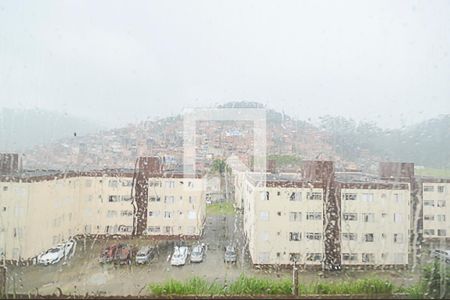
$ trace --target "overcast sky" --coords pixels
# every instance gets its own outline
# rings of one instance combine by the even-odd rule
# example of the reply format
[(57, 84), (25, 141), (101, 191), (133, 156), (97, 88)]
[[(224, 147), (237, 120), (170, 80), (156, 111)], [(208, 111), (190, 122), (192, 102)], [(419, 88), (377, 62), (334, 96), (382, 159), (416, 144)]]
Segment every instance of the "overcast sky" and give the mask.
[(338, 115), (377, 122), (384, 127), (398, 127), (450, 112), (450, 1), (235, 1), (26, 1), (0, 1), (0, 107), (39, 108), (66, 112), (96, 120), (110, 126), (119, 126), (129, 122), (180, 113), (184, 107), (209, 106), (229, 101), (258, 101), (302, 119), (314, 119), (325, 114)]

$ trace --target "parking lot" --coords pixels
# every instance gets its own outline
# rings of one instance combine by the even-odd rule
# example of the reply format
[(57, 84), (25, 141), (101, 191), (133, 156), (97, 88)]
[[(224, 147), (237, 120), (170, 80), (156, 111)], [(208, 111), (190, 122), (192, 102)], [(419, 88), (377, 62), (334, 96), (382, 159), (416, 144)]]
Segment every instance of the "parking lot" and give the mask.
[[(252, 267), (248, 256), (243, 253), (243, 239), (241, 233), (237, 230), (240, 220), (233, 216), (211, 216), (207, 218), (206, 230), (201, 241), (208, 245), (205, 258), (202, 263), (188, 263), (184, 266), (178, 267), (171, 267), (169, 257), (173, 250), (174, 241), (164, 241), (158, 243), (158, 255), (147, 265), (129, 265), (115, 266), (111, 264), (102, 265), (98, 262), (99, 254), (104, 247), (118, 241), (113, 239), (105, 240), (85, 240), (78, 241), (74, 255), (70, 260), (53, 265), (47, 266), (36, 265), (25, 267), (9, 266), (7, 274), (7, 288), (9, 292), (34, 294), (38, 291), (41, 295), (56, 293), (58, 288), (65, 294), (92, 295), (146, 295), (150, 293), (147, 287), (150, 282), (162, 282), (170, 279), (185, 280), (197, 276), (213, 281), (223, 282), (233, 280), (242, 274), (273, 278), (287, 277), (291, 276), (291, 270), (259, 270)], [(406, 286), (414, 283), (418, 278), (418, 272), (402, 271), (375, 271), (362, 270), (358, 271), (342, 272), (327, 275), (316, 271), (300, 272), (300, 282), (311, 282), (319, 280), (348, 280), (366, 277), (377, 277), (389, 279), (397, 284)], [(236, 264), (227, 264), (223, 262), (225, 245), (231, 243), (236, 245), (238, 250), (238, 260)], [(120, 240), (138, 248), (144, 245), (156, 246), (156, 242), (137, 238), (130, 240)], [(198, 242), (188, 242), (189, 245)]]

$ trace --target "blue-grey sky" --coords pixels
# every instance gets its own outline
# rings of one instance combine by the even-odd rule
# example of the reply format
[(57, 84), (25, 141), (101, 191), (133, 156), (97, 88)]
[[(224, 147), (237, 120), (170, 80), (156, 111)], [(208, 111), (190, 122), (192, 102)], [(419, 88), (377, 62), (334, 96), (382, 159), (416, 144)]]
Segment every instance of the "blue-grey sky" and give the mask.
[(259, 101), (274, 109), (281, 110), (301, 119), (315, 119), (324, 114), (340, 115), (358, 120), (374, 121), (384, 127), (398, 127), (450, 112), (450, 1), (221, 1), (2, 1), (0, 5), (0, 107), (39, 108), (66, 112), (96, 120), (110, 126), (119, 126), (129, 122), (179, 113), (185, 107), (207, 106), (237, 100)]

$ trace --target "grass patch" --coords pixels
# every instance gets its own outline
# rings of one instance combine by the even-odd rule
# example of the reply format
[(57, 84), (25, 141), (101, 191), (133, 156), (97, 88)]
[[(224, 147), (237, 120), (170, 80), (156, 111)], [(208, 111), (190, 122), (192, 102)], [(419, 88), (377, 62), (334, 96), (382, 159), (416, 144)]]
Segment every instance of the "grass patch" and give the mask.
[(415, 170), (415, 174), (418, 175), (425, 176), (444, 177), (450, 178), (450, 170), (448, 169), (443, 169), (427, 168), (419, 169), (421, 168), (416, 168)]
[(293, 165), (299, 165), (302, 163), (302, 159), (300, 157), (292, 155), (269, 155), (267, 159), (270, 160), (274, 160), (278, 166)]
[(209, 205), (207, 205), (206, 210), (206, 214), (209, 215), (233, 215), (235, 212), (233, 205), (231, 202), (216, 202), (218, 203), (213, 203)]
[(394, 291), (394, 285), (388, 281), (375, 278), (370, 278), (366, 279), (360, 279), (353, 281), (325, 282), (321, 282), (308, 285), (300, 285), (301, 294), (350, 294), (392, 294)]
[[(154, 295), (158, 296), (165, 295), (206, 295), (210, 296), (215, 295), (292, 295), (292, 283), (290, 279), (280, 279), (276, 280), (245, 276), (241, 275), (237, 280), (227, 284), (223, 284), (215, 282), (211, 283), (203, 279), (196, 277), (184, 282), (173, 280), (163, 283), (155, 283), (149, 285), (150, 292)], [(301, 295), (311, 295), (315, 294), (324, 295), (332, 295), (345, 294), (356, 295), (360, 294), (369, 295), (379, 294), (386, 295), (392, 295), (394, 291), (398, 291), (391, 282), (375, 278), (369, 278), (352, 281), (326, 282), (315, 283), (306, 285), (300, 283), (299, 287)], [(420, 291), (412, 290), (408, 291), (410, 295), (415, 294), (420, 295)]]

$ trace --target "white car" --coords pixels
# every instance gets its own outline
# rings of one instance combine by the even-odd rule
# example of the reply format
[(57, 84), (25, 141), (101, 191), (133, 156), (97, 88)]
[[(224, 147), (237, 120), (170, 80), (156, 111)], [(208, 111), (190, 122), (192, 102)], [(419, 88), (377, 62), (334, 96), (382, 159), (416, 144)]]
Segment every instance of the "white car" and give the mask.
[(51, 248), (42, 254), (38, 256), (38, 263), (41, 264), (45, 265), (54, 264), (58, 263), (64, 256), (64, 247), (61, 247), (61, 245), (58, 245), (58, 246)]
[(189, 252), (188, 247), (183, 246), (181, 247), (176, 247), (174, 248), (174, 252), (171, 259), (171, 265), (174, 266), (181, 266), (186, 264), (187, 256), (188, 258)]
[(55, 247), (51, 248), (37, 257), (38, 263), (41, 264), (45, 265), (54, 264), (58, 263), (61, 259), (65, 257), (67, 258), (71, 252), (75, 244), (75, 241), (71, 240), (70, 240), (63, 244), (59, 244)]
[(197, 245), (192, 248), (192, 251), (190, 255), (190, 261), (194, 263), (198, 263), (203, 261), (203, 259), (205, 252), (205, 247), (202, 243), (201, 245)]

